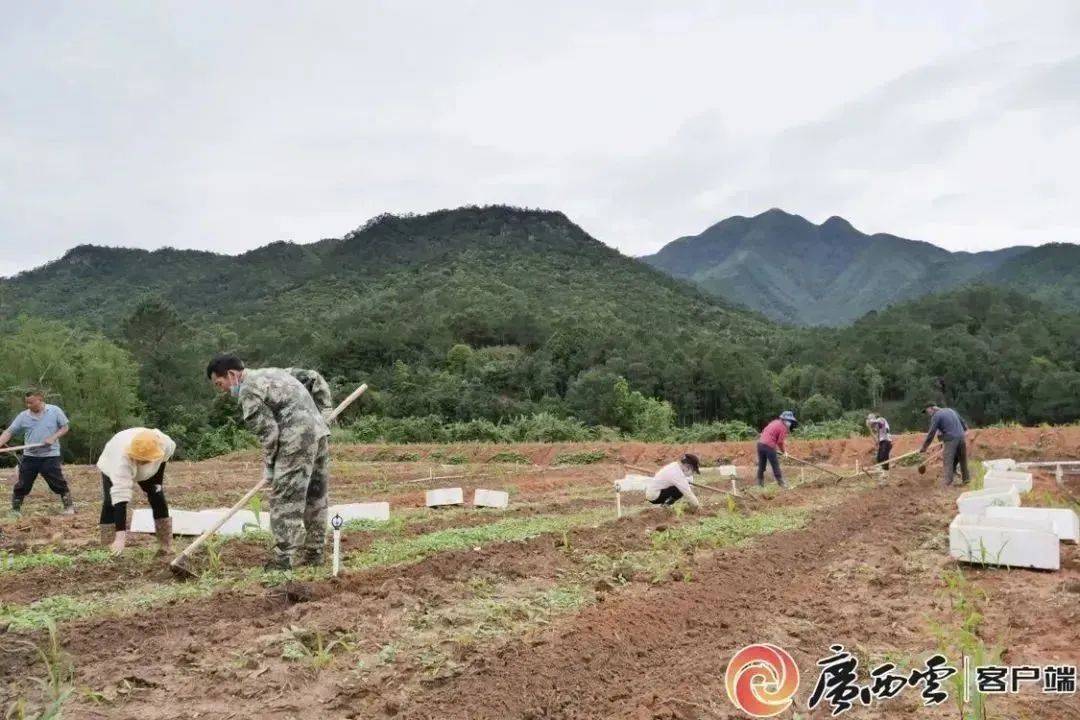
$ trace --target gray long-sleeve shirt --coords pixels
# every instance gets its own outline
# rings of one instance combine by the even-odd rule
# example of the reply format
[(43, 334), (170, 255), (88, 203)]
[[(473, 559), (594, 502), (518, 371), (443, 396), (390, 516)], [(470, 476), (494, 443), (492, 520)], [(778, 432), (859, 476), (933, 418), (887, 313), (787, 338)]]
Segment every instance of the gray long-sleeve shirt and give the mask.
[(967, 425), (957, 412), (950, 408), (939, 408), (932, 417), (930, 428), (922, 447), (924, 451), (928, 448), (936, 435), (940, 432), (943, 438), (947, 439), (963, 437), (967, 429)]

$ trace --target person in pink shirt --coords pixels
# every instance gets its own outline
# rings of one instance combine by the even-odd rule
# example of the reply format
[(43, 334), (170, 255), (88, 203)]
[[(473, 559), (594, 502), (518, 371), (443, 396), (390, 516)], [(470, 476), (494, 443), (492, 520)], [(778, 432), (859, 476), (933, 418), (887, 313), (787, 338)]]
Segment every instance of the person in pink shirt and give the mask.
[(757, 473), (757, 482), (760, 487), (764, 487), (764, 475), (767, 462), (771, 466), (774, 477), (780, 487), (785, 487), (779, 462), (778, 451), (786, 455), (785, 442), (787, 435), (797, 424), (796, 417), (792, 411), (786, 410), (779, 417), (768, 424), (762, 431), (757, 443), (758, 468)]

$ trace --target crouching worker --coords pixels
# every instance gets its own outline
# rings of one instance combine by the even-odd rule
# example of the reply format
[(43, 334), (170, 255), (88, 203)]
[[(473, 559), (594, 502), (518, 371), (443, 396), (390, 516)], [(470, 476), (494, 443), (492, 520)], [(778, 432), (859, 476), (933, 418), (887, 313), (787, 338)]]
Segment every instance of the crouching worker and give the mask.
[(671, 506), (679, 499), (685, 497), (693, 509), (700, 508), (700, 503), (693, 491), (690, 480), (693, 474), (700, 474), (699, 460), (695, 454), (685, 454), (680, 461), (670, 463), (659, 470), (649, 482), (646, 488), (646, 499), (653, 504)]
[(100, 519), (101, 540), (103, 545), (108, 545), (113, 554), (119, 555), (125, 549), (127, 529), (127, 510), (136, 484), (145, 493), (152, 510), (158, 546), (157, 556), (163, 556), (172, 552), (172, 525), (163, 487), (166, 463), (174, 454), (176, 446), (173, 440), (159, 430), (136, 427), (119, 432), (106, 443), (96, 465), (102, 474), (103, 501)]

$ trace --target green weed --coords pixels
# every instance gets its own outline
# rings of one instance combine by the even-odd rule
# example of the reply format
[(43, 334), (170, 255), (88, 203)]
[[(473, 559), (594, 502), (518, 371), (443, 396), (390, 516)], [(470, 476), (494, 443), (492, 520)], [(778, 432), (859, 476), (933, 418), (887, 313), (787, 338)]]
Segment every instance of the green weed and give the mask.
[(262, 511), (262, 499), (258, 494), (251, 498), (248, 505), (248, 509), (254, 517), (254, 521), (245, 522), (242, 526), (242, 532), (246, 533), (250, 531), (259, 532), (263, 532), (260, 522), (260, 514)]
[(981, 463), (976, 463), (972, 473), (973, 477), (971, 482), (972, 490), (979, 490), (984, 489), (985, 477), (987, 473), (987, 468)]
[(397, 644), (390, 643), (381, 647), (378, 656), (381, 663), (385, 665), (393, 664), (397, 657), (399, 650)]
[(740, 543), (757, 536), (799, 529), (805, 525), (810, 515), (809, 510), (792, 508), (758, 513), (746, 517), (734, 514), (725, 514), (704, 518), (698, 523), (679, 526), (654, 534), (652, 540), (654, 548), (665, 550), (677, 549), (688, 550), (729, 546)]
[(310, 631), (292, 625), (281, 633), (281, 641), (283, 646), (282, 658), (293, 661), (304, 661), (317, 671), (328, 667), (333, 661), (335, 652), (351, 652), (356, 645), (349, 633), (333, 633), (328, 636), (320, 630)]
[[(62, 711), (74, 690), (73, 680), (74, 672), (71, 662), (61, 648), (58, 632), (54, 621), (47, 619), (43, 625), (48, 631), (48, 643), (43, 647), (28, 640), (15, 640), (16, 644), (33, 650), (44, 664), (46, 673), (44, 677), (30, 677), (40, 688), (46, 704), (40, 713), (33, 716), (34, 720), (59, 720)], [(25, 699), (19, 698), (10, 705), (5, 715), (7, 719), (22, 720), (27, 717)]]
[(217, 577), (221, 575), (222, 568), (221, 555), (221, 551), (223, 544), (222, 536), (215, 534), (208, 538), (204, 545), (207, 558), (207, 564), (206, 575)]
[(531, 464), (529, 458), (519, 452), (507, 451), (497, 453), (490, 458), (487, 462), (494, 464)]
[(407, 527), (407, 519), (399, 515), (394, 515), (387, 521), (379, 521), (359, 519), (346, 522), (343, 526), (343, 531), (350, 532), (354, 532), (375, 533), (385, 535), (403, 535)]
[[(53, 549), (49, 548), (41, 552), (20, 554), (6, 553), (0, 553), (0, 572), (20, 572), (40, 567), (68, 568), (80, 563), (97, 564), (106, 563), (112, 561), (113, 557), (107, 549), (97, 549), (69, 554), (58, 553)], [(129, 555), (150, 557), (151, 550), (140, 549), (130, 551)]]
[(414, 563), (437, 553), (471, 548), (485, 544), (521, 541), (543, 534), (555, 533), (574, 528), (592, 526), (611, 518), (611, 511), (605, 508), (576, 514), (540, 516), (528, 518), (512, 518), (481, 526), (448, 529), (408, 538), (378, 540), (367, 549), (348, 558), (346, 565), (354, 569), (365, 569)]
[[(972, 587), (961, 569), (958, 567), (943, 574), (942, 579), (953, 610), (961, 621), (953, 627), (931, 622), (931, 629), (938, 643), (940, 651), (949, 658), (968, 657), (972, 667), (1000, 664), (1003, 649), (999, 647), (987, 647), (978, 634), (983, 621), (981, 605), (989, 599), (989, 594)], [(987, 720), (986, 696), (974, 689), (970, 694), (970, 702), (966, 700), (963, 673), (959, 673), (948, 678), (961, 720)]]
[(476, 597), (483, 598), (491, 597), (494, 594), (495, 588), (492, 582), (486, 578), (474, 577), (467, 580), (467, 585), (469, 589)]
[(608, 453), (604, 450), (592, 450), (575, 453), (562, 453), (555, 458), (554, 465), (585, 465), (605, 462), (608, 458)]
[(226, 587), (228, 583), (204, 577), (198, 581), (163, 585), (140, 585), (118, 592), (90, 597), (78, 597), (67, 595), (54, 595), (34, 602), (28, 605), (0, 605), (0, 625), (8, 624), (11, 630), (38, 630), (48, 628), (50, 623), (59, 622), (97, 616), (122, 616), (177, 600), (207, 597), (220, 587)]

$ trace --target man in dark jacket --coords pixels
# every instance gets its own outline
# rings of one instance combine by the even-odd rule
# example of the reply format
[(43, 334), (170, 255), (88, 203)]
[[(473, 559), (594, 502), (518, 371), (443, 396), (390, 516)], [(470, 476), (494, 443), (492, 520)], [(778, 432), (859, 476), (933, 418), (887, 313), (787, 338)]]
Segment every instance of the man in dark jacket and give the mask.
[(966, 435), (967, 425), (957, 412), (950, 408), (942, 408), (930, 402), (925, 409), (931, 420), (930, 429), (920, 450), (925, 453), (930, 446), (935, 436), (940, 433), (943, 445), (943, 458), (946, 486), (952, 485), (956, 467), (959, 466), (963, 485), (970, 483), (970, 475), (967, 460)]

